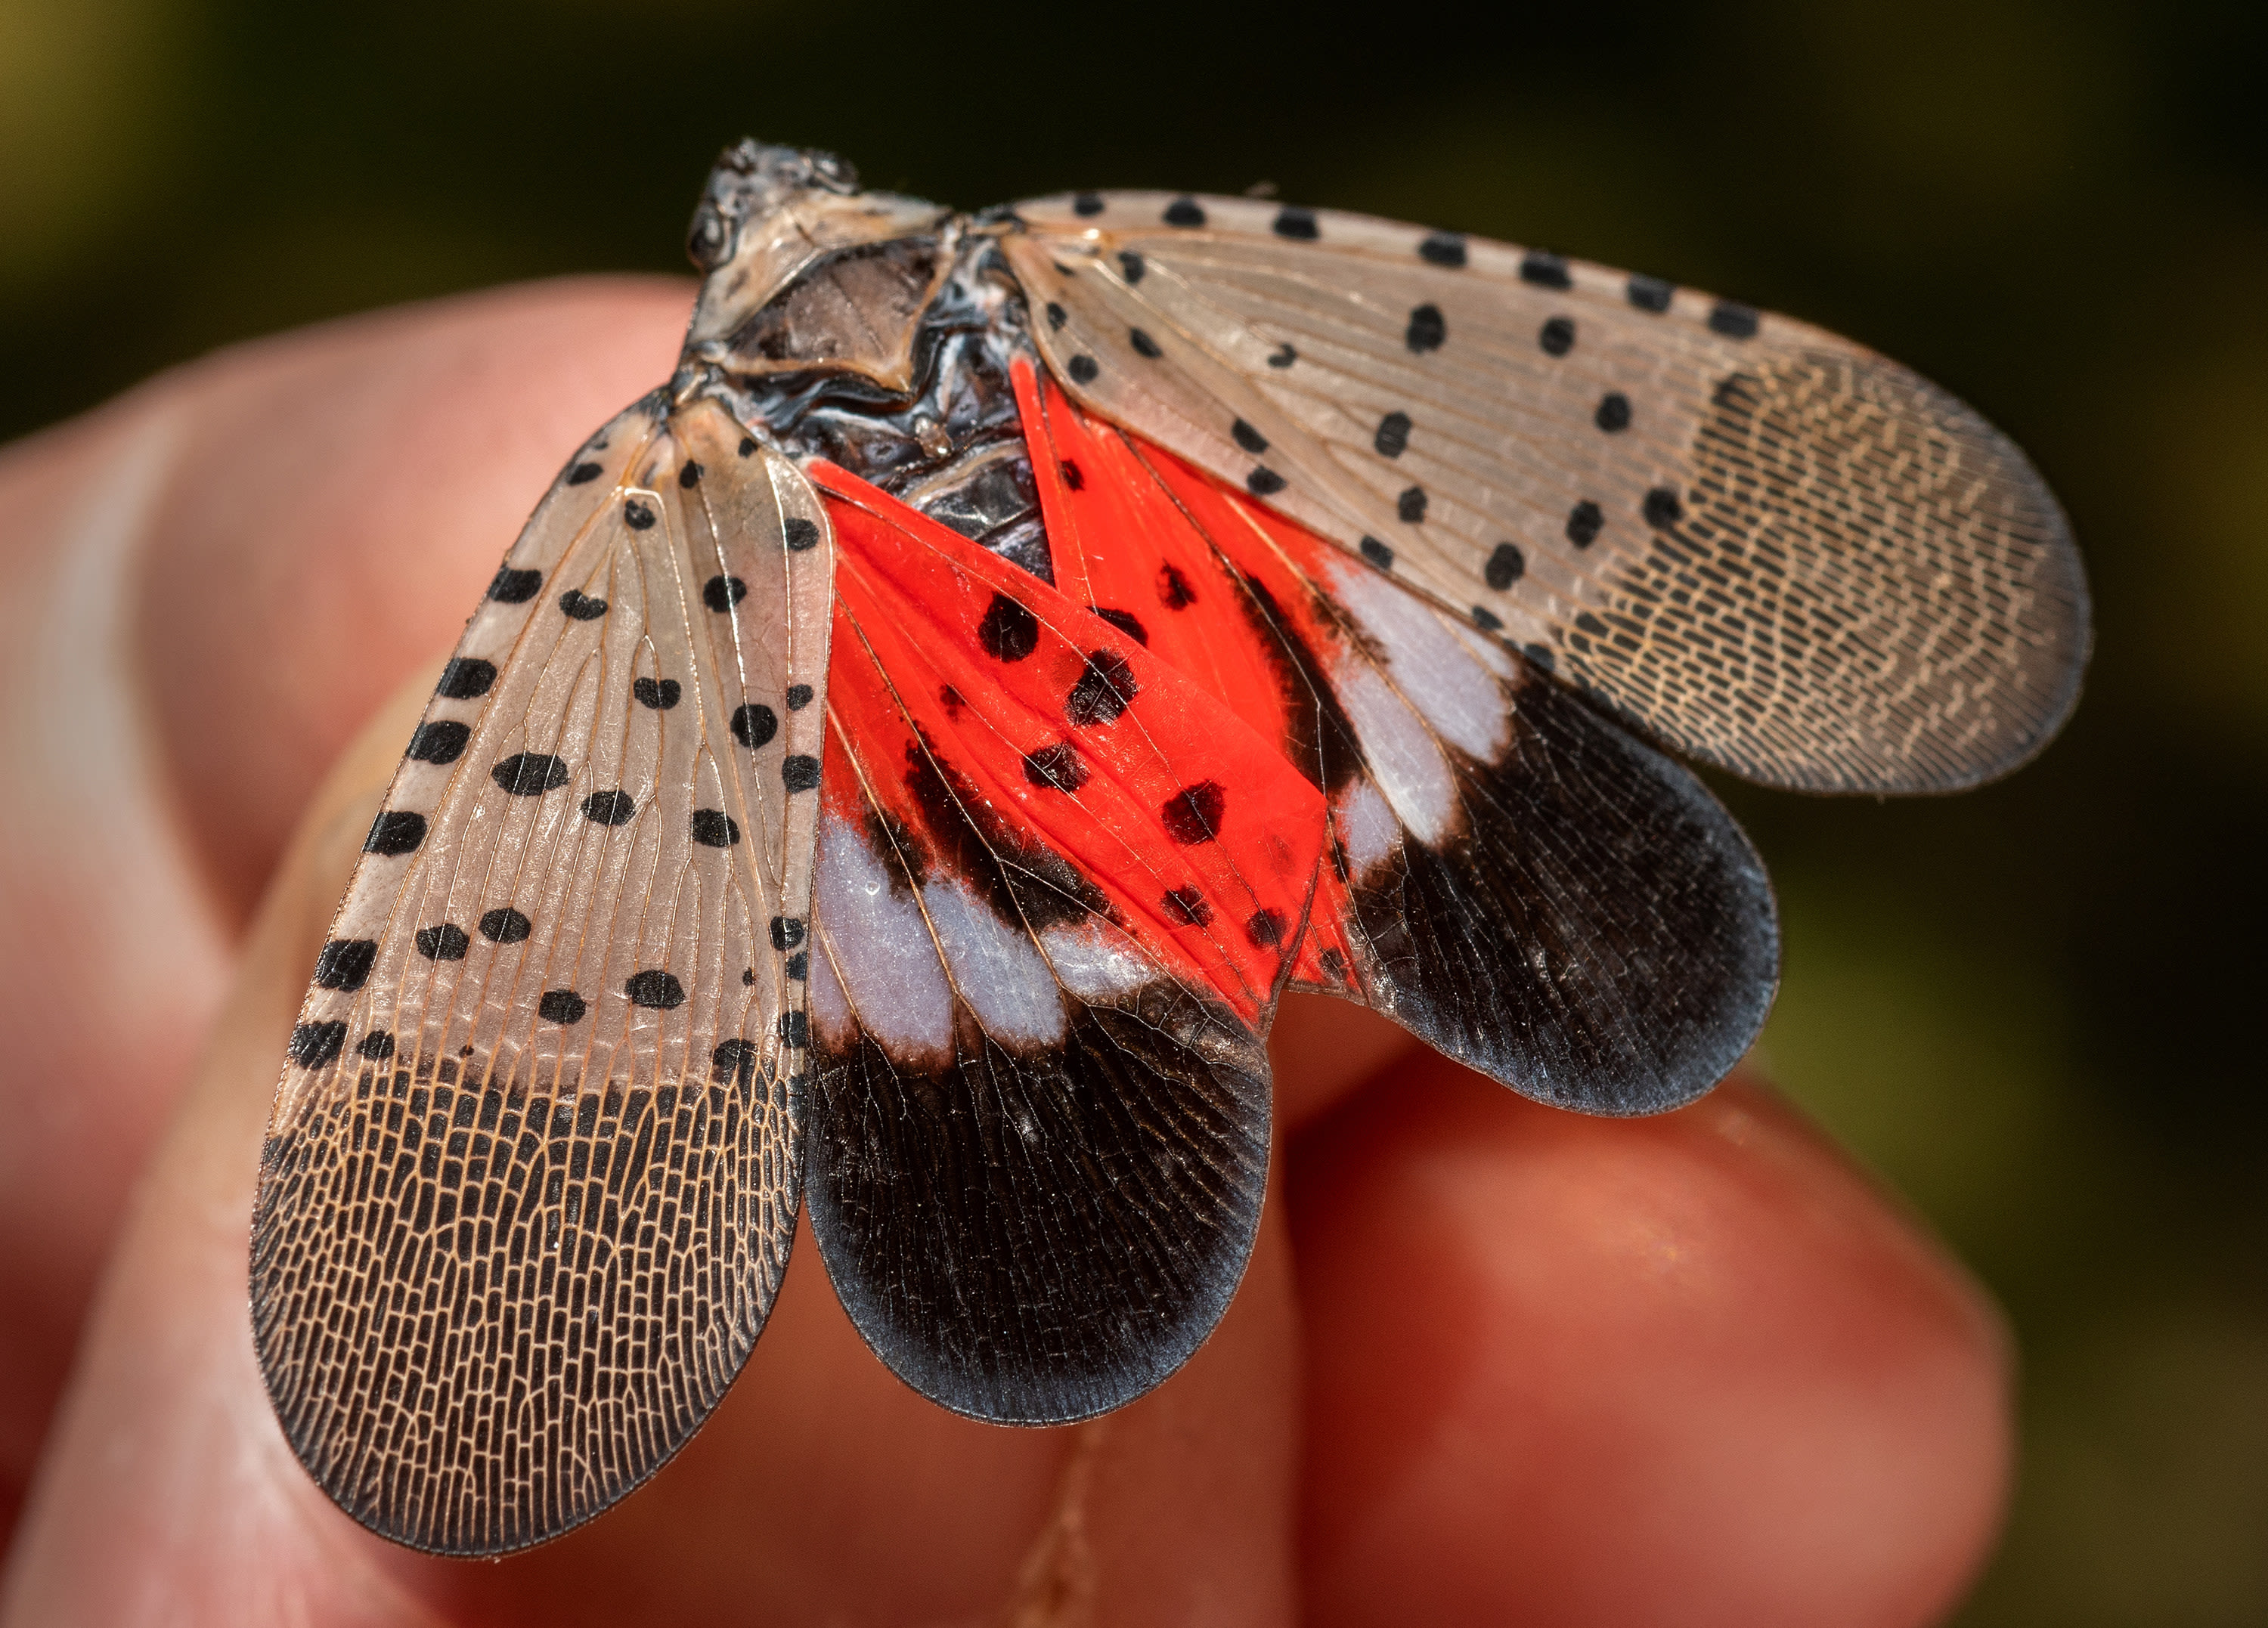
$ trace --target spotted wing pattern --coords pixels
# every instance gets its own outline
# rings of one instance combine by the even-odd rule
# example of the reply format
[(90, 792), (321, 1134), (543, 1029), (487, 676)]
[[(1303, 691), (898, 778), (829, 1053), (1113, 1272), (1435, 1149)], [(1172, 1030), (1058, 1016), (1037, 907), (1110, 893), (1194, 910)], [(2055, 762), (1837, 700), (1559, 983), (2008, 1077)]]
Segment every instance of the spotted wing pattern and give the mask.
[(1329, 797), (1331, 851), (1297, 972), (1301, 983), (1367, 1002), (1443, 1051), (1541, 1100), (1594, 1111), (1645, 1113), (1678, 1105), (1711, 1088), (1744, 1052), (1767, 1013), (1778, 976), (1772, 895), (1760, 862), (1731, 818), (1690, 773), (1609, 723), (1527, 662), (1237, 490), (1085, 414), (1025, 366), (1015, 377), (1059, 587), (1200, 681)]
[(705, 402), (677, 409), (655, 397), (611, 422), (570, 464), (496, 576), (407, 752), (313, 975), (272, 1115), (255, 1221), (252, 1310), (261, 1366), (288, 1436), (317, 1481), (364, 1524), (406, 1544), (447, 1552), (491, 1552), (542, 1540), (593, 1514), (652, 1472), (690, 1435), (733, 1378), (767, 1315), (784, 1269), (797, 1213), (805, 984), (777, 923), (807, 916), (823, 721), (832, 549), (825, 510), (801, 474)]
[(811, 1003), (816, 1067), (807, 1140), (813, 1226), (842, 1302), (876, 1353), (924, 1396), (985, 1419), (1035, 1424), (1086, 1417), (1133, 1399), (1177, 1368), (1212, 1329), (1240, 1280), (1261, 1208), (1270, 1145), (1269, 1079), (1261, 1039), (1295, 953), (1323, 844), (1322, 800), (1277, 749), (1117, 626), (872, 488), (821, 465), (839, 543), (830, 747), (818, 862)]
[(1256, 496), (1557, 671), (1678, 751), (1764, 782), (1813, 790), (1948, 790), (2006, 772), (2050, 737), (2073, 704), (2088, 640), (2087, 588), (2061, 512), (2021, 451), (1966, 407), (1896, 363), (1808, 325), (1558, 256), (1354, 216), (1232, 199), (1123, 191), (1022, 203), (1004, 248), (1032, 303), (1034, 335), (1051, 371), (1083, 405)]

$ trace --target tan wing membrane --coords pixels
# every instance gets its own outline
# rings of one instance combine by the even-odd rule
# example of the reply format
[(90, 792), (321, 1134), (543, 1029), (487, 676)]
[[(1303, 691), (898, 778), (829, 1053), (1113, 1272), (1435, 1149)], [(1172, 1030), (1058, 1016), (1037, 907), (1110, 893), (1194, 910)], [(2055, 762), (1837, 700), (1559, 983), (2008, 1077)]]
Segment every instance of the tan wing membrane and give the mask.
[(1756, 781), (1804, 789), (1874, 792), (1949, 790), (2007, 772), (2051, 736), (2074, 702), (2089, 640), (2087, 585), (2061, 510), (2020, 451), (1967, 407), (1897, 364), (1810, 326), (1555, 255), (1361, 217), (1233, 199), (1110, 192), (1027, 202), (1003, 247), (1032, 301), (1032, 330), (1052, 372), (1082, 404), (1238, 485), (1541, 662), (1678, 750)]
[(512, 551), (472, 621), (389, 792), (305, 1001), (272, 1118), (254, 1227), (252, 1310), (261, 1366), (289, 1438), (314, 1478), (355, 1518), (396, 1541), (451, 1553), (497, 1552), (556, 1536), (637, 1486), (688, 1439), (733, 1378), (767, 1316), (784, 1270), (797, 1213), (805, 979), (777, 923), (808, 915), (834, 551), (825, 511), (801, 474), (708, 402), (672, 410), (659, 396), (615, 420), (571, 463)]

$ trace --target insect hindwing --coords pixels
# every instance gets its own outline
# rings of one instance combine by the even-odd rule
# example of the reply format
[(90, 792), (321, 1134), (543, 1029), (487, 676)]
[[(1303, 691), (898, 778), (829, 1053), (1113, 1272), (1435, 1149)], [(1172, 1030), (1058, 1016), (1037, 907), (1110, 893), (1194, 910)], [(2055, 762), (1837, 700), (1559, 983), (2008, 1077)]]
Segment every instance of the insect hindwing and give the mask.
[(818, 1076), (808, 1137), (813, 1226), (842, 1302), (873, 1349), (920, 1392), (959, 1411), (1004, 1422), (1045, 1423), (1084, 1417), (1130, 1402), (1170, 1374), (1210, 1333), (1242, 1276), (1266, 1186), (1270, 1116), (1264, 1035), (1297, 943), (1324, 840), (1322, 800), (1262, 737), (1116, 626), (874, 489), (821, 466), (839, 541), (834, 712), (819, 869), (812, 1012)]
[(2050, 737), (2073, 705), (2088, 634), (2086, 586), (2059, 509), (2020, 451), (1964, 406), (1898, 365), (1812, 326), (1558, 257), (1359, 216), (1229, 199), (1128, 192), (1031, 201), (1003, 246), (1033, 302), (1034, 335), (1055, 376), (1086, 406), (1244, 489), (1545, 663), (1678, 751), (1764, 782), (1808, 789), (1877, 792), (1952, 789), (2007, 771)]
[(1607, 722), (1537, 669), (1248, 496), (1086, 416), (1022, 368), (1016, 380), (1060, 586), (1116, 624), (1137, 627), (1152, 650), (1205, 681), (1329, 796), (1332, 842), (1297, 974), (1303, 984), (1366, 1002), (1447, 1053), (1540, 1100), (1592, 1111), (1643, 1113), (1676, 1106), (1711, 1088), (1745, 1052), (1770, 1007), (1778, 959), (1773, 901), (1761, 863), (1733, 821), (1691, 774)]
[(656, 1470), (696, 1429), (737, 1373), (774, 1301), (796, 1223), (805, 983), (777, 945), (780, 922), (808, 916), (833, 554), (825, 511), (803, 476), (705, 401), (672, 411), (657, 397), (615, 418), (571, 462), (498, 572), (398, 771), (314, 974), (271, 1119), (255, 1221), (252, 1307), (261, 1363), (288, 1437), (318, 1482), (364, 1525), (421, 1549), (490, 1553), (551, 1537), (604, 1507)]

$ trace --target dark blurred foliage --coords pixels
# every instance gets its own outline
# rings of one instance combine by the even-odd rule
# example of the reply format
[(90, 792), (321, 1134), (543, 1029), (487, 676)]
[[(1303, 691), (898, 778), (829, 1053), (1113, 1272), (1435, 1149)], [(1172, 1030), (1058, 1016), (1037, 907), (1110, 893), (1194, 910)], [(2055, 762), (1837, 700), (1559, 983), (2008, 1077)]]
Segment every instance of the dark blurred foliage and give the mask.
[(362, 308), (514, 278), (599, 268), (681, 269), (681, 233), (709, 158), (742, 133), (841, 150), (874, 183), (972, 205), (1076, 185), (1279, 186), (1284, 196), (1475, 231), (1668, 275), (1817, 320), (1897, 356), (1974, 402), (2029, 447), (2073, 513), (2098, 594), (2098, 651), (2087, 698), (2067, 736), (2014, 780), (1967, 798), (1887, 805), (1726, 790), (1771, 859), (1787, 910), (1787, 983), (1763, 1052), (1771, 1072), (1927, 1213), (2008, 1306), (2025, 1353), (2027, 1464), (2007, 1544), (1962, 1619), (1969, 1624), (2233, 1624), (2268, 1623), (2268, 1074), (2257, 1060), (2268, 831), (2268, 127), (2253, 99), (2268, 59), (2268, 9), (2235, 4), (1646, 4), (1494, 10), (1453, 23), (1445, 6), (734, 4), (719, 0), (459, 0), (342, 8), (198, 0), (0, 1), (0, 431), (27, 431), (219, 343)]

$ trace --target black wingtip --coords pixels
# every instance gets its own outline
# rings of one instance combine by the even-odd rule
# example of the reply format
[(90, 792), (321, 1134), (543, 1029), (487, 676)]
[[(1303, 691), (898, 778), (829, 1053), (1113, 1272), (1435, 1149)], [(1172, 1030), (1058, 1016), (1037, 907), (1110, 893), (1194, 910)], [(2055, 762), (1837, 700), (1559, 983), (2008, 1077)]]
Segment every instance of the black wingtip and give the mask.
[(1140, 1011), (1082, 1008), (1059, 1047), (1027, 1056), (972, 1036), (952, 1064), (914, 1078), (863, 1032), (821, 1060), (806, 1140), (813, 1228), (842, 1304), (870, 1348), (915, 1390), (948, 1409), (990, 1422), (1033, 1426), (1076, 1422), (1131, 1403), (1176, 1371), (1208, 1338), (1237, 1290), (1256, 1234), (1269, 1159), (1269, 1083), (1263, 1052), (1194, 1013), (1189, 998), (1171, 990), (1136, 1002)]
[(1440, 1051), (1542, 1103), (1594, 1114), (1637, 1117), (1682, 1107), (1712, 1089), (1743, 1057), (1769, 1013), (1778, 981), (1779, 937), (1776, 905), (1762, 861), (1727, 811), (1690, 771), (1608, 722), (1537, 671), (1517, 691), (1512, 745), (1495, 766), (1475, 768), (1467, 786), (1468, 827), (1438, 851), (1407, 838), (1390, 873), (1366, 877), (1354, 894), (1370, 1003)]

